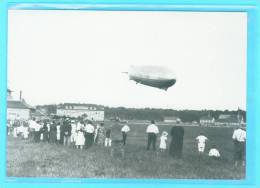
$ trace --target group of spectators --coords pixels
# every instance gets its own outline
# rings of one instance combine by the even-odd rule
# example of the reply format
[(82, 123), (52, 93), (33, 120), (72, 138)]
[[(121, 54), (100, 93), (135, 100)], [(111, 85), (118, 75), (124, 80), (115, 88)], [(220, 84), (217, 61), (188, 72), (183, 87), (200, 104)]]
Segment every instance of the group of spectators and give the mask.
[[(234, 145), (234, 154), (235, 166), (237, 166), (241, 161), (243, 166), (245, 166), (245, 154), (246, 138), (246, 134), (245, 127), (240, 126), (235, 129), (233, 133), (232, 138)], [(169, 145), (169, 151), (170, 155), (176, 158), (181, 158), (182, 156), (183, 145), (184, 133), (184, 128), (181, 126), (173, 126), (170, 131), (171, 139), (171, 141)], [(147, 127), (146, 131), (148, 135), (147, 144), (147, 150), (150, 150), (150, 146), (152, 145), (154, 151), (156, 150), (156, 146), (155, 148), (157, 136), (159, 133), (159, 129), (157, 125), (155, 125), (155, 121), (152, 120), (150, 125)], [(208, 140), (207, 135), (206, 137), (204, 133), (200, 132), (198, 136), (194, 139), (197, 143), (197, 148), (199, 156), (201, 157), (205, 150), (206, 143)], [(208, 156), (213, 158), (215, 159), (219, 159), (222, 157), (218, 148), (215, 144), (209, 149)], [(166, 143), (168, 134), (166, 131), (163, 131), (160, 137), (160, 151), (165, 152), (167, 147)]]
[[(31, 137), (34, 142), (45, 142), (61, 144), (68, 146), (72, 146), (81, 149), (86, 149), (92, 146), (94, 143), (110, 147), (112, 142), (111, 135), (111, 126), (104, 127), (104, 123), (98, 123), (94, 125), (92, 121), (88, 120), (84, 120), (79, 118), (71, 118), (61, 117), (63, 118), (56, 119), (50, 120), (52, 119), (38, 120), (32, 119), (27, 121), (25, 120), (9, 120), (7, 128), (8, 135), (13, 134), (13, 137), (17, 137), (20, 136), (25, 139)], [(122, 136), (123, 144), (126, 145), (126, 133), (130, 130), (129, 126), (125, 125), (122, 128)]]
[[(40, 142), (40, 141), (52, 143), (62, 144), (66, 146), (72, 146), (79, 149), (87, 149), (94, 144), (102, 145), (106, 147), (111, 147), (112, 143), (111, 134), (112, 126), (104, 126), (104, 123), (94, 123), (89, 120), (84, 120), (80, 118), (74, 118), (63, 117), (56, 119), (48, 119), (35, 121), (35, 119), (27, 120), (8, 120), (7, 132), (9, 136), (12, 133), (14, 138), (20, 136), (25, 139), (32, 138), (34, 142)], [(165, 131), (161, 132), (159, 148), (161, 152), (165, 152), (168, 148), (171, 156), (178, 158), (182, 157), (183, 142), (184, 134), (184, 128), (181, 126), (173, 126), (170, 131), (171, 140), (169, 145), (167, 148), (167, 139), (168, 133)], [(239, 127), (234, 130), (232, 138), (234, 142), (234, 153), (235, 165), (237, 166), (239, 161), (242, 161), (242, 164), (245, 165), (245, 152), (246, 132), (243, 127)], [(147, 139), (147, 150), (150, 150), (151, 146), (154, 151), (156, 150), (156, 145), (159, 129), (154, 120), (146, 127)], [(206, 143), (208, 139), (202, 132), (195, 138), (199, 155), (204, 153)], [(122, 134), (121, 144), (126, 146), (127, 135), (130, 130), (130, 128), (126, 123), (121, 126), (121, 136)], [(218, 159), (221, 157), (219, 150), (214, 144), (209, 151), (208, 156)]]

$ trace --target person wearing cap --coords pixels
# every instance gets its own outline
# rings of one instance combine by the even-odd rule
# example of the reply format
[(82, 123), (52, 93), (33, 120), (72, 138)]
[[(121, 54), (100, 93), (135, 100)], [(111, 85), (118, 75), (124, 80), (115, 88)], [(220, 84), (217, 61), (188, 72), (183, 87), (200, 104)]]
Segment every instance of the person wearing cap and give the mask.
[(168, 133), (165, 131), (164, 130), (160, 138), (160, 143), (159, 147), (161, 152), (165, 152), (167, 148), (167, 144), (166, 144)]
[(158, 132), (159, 134), (159, 130), (158, 128), (155, 124), (155, 121), (153, 120), (151, 120), (151, 124), (147, 126), (146, 133), (148, 134), (147, 149), (148, 150), (149, 150), (152, 143), (153, 150), (155, 151), (156, 147), (156, 141)]
[(234, 144), (234, 155), (235, 165), (236, 167), (241, 160), (242, 162), (243, 167), (245, 164), (245, 152), (246, 136), (246, 132), (243, 127), (241, 127), (241, 126), (234, 130), (232, 137)]
[(121, 130), (122, 134), (122, 139), (123, 137), (122, 141), (123, 139), (123, 145), (126, 145), (127, 134), (130, 130), (130, 128), (126, 123), (122, 128)]

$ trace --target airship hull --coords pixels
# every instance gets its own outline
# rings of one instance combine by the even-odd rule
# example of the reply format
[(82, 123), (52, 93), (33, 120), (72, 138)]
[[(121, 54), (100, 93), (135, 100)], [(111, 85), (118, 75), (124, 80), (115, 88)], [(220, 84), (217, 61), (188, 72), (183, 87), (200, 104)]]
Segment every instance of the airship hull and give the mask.
[(174, 74), (169, 68), (160, 66), (149, 66), (145, 65), (147, 66), (130, 66), (129, 72), (124, 72), (127, 73), (129, 75), (129, 79), (134, 81), (138, 84), (139, 83), (144, 85), (161, 89), (166, 90), (170, 87), (174, 85), (176, 82), (176, 78)]
[(130, 80), (132, 80), (136, 82), (137, 83), (138, 83), (152, 87), (158, 88), (161, 89), (166, 90), (170, 87), (174, 85), (176, 83), (176, 79), (157, 79), (145, 78), (134, 76), (130, 76)]

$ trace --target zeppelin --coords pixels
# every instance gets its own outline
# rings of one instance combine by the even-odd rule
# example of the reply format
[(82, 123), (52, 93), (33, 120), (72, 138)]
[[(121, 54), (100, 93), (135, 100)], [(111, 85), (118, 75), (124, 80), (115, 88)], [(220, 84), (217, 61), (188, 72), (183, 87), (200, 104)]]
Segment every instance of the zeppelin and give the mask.
[(128, 74), (130, 80), (134, 80), (138, 85), (139, 83), (144, 85), (161, 89), (167, 91), (168, 88), (172, 86), (176, 83), (176, 78), (174, 74), (169, 68), (160, 66), (130, 66), (130, 68), (128, 72), (124, 72)]

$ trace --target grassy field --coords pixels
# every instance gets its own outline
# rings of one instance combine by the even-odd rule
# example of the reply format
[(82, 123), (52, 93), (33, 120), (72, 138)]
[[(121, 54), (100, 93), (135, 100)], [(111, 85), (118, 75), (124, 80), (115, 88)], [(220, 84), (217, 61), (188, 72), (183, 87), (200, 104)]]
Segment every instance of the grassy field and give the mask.
[[(7, 175), (11, 177), (66, 177), (89, 178), (93, 177), (98, 178), (154, 178), (193, 179), (241, 179), (245, 178), (245, 168), (241, 166), (235, 168), (233, 160), (233, 143), (231, 138), (233, 129), (229, 128), (203, 127), (185, 127), (183, 155), (183, 159), (174, 159), (166, 153), (154, 152), (145, 150), (146, 146), (146, 135), (145, 133), (146, 125), (138, 125), (132, 124), (125, 149), (125, 159), (115, 153), (114, 157), (110, 157), (110, 150), (101, 146), (95, 145), (89, 149), (81, 151), (73, 148), (60, 145), (44, 143), (34, 143), (29, 140), (24, 140), (17, 138), (8, 137), (7, 148)], [(206, 145), (205, 156), (202, 156), (202, 160), (199, 160), (195, 139), (199, 132), (204, 132), (209, 139)], [(206, 155), (211, 145), (216, 143), (222, 155), (222, 159), (218, 161), (210, 158)], [(120, 129), (119, 125), (115, 125), (112, 132), (112, 136), (115, 140), (121, 138)], [(160, 132), (165, 131), (169, 131), (171, 127), (166, 125), (159, 126)], [(159, 139), (156, 145), (159, 146)]]

